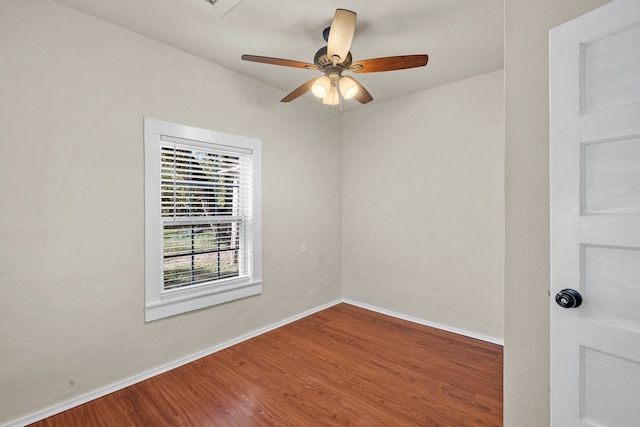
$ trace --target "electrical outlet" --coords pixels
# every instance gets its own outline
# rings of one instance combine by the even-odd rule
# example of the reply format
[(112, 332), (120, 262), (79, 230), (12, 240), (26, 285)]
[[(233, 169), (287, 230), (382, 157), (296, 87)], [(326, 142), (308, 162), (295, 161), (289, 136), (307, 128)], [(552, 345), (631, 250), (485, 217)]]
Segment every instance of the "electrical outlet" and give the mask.
[(301, 254), (305, 254), (307, 250), (306, 242), (302, 242), (300, 245), (300, 252)]

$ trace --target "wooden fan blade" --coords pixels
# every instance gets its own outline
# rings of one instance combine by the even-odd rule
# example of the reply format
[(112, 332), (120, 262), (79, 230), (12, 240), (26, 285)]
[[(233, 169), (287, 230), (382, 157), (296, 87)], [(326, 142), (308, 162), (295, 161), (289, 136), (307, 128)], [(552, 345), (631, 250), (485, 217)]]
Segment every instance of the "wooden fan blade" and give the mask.
[(358, 73), (364, 73), (390, 71), (420, 67), (427, 65), (428, 59), (428, 55), (424, 54), (425, 55), (410, 55), (386, 57), (358, 61), (352, 64), (351, 71)]
[(269, 57), (250, 55), (245, 54), (240, 58), (243, 60), (274, 65), (284, 66), (298, 68), (303, 68), (315, 70), (318, 70), (318, 67), (314, 64), (291, 60)]
[(356, 83), (358, 87), (358, 91), (354, 97), (354, 99), (362, 104), (365, 104), (373, 100), (373, 98), (371, 94), (366, 90), (363, 85), (354, 78), (352, 77), (350, 78)]
[(304, 83), (283, 98), (280, 102), (290, 102), (301, 96), (307, 92), (312, 88), (313, 84), (318, 78), (314, 78)]
[(355, 31), (356, 19), (356, 13), (345, 9), (337, 9), (330, 27), (327, 49), (327, 55), (330, 60), (335, 56), (339, 57), (338, 63), (342, 62), (346, 59), (349, 52)]

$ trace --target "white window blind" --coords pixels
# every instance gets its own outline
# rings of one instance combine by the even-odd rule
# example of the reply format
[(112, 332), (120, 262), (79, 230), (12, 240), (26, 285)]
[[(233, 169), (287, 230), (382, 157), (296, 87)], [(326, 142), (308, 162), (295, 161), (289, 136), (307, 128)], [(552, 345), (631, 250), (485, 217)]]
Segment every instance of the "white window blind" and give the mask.
[(261, 141), (249, 138), (146, 118), (144, 122), (145, 166), (145, 320), (150, 321), (262, 293), (261, 260)]
[(249, 257), (247, 236), (251, 236), (252, 188), (252, 158), (250, 153), (231, 152), (217, 149), (196, 146), (174, 138), (163, 137), (161, 144), (161, 213), (163, 225), (163, 292), (200, 285), (231, 278), (247, 277)]

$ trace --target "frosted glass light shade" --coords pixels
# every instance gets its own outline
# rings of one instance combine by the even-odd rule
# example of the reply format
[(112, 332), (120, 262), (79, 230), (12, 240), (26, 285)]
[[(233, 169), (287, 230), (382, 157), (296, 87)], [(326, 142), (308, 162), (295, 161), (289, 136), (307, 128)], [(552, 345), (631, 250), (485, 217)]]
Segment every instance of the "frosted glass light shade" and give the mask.
[(328, 76), (322, 76), (316, 80), (312, 86), (312, 92), (316, 97), (321, 98), (325, 98), (329, 93), (332, 86), (331, 81)]
[(332, 86), (329, 91), (327, 95), (323, 100), (323, 104), (330, 105), (338, 105), (340, 101), (339, 96), (340, 98), (340, 95), (336, 87)]
[(350, 99), (354, 97), (358, 92), (359, 88), (357, 84), (354, 79), (348, 76), (344, 76), (340, 78), (339, 83), (340, 91), (344, 99)]

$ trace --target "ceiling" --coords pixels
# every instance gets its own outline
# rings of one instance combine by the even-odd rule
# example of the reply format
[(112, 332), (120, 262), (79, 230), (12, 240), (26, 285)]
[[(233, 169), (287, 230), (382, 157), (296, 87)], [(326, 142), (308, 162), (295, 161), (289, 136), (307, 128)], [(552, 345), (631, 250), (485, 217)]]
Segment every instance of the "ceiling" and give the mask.
[[(350, 9), (358, 14), (355, 34), (351, 49), (354, 61), (387, 56), (428, 53), (430, 61), (426, 67), (389, 72), (358, 74), (354, 76), (372, 93), (374, 103), (449, 83), (503, 68), (503, 0), (415, 0), (389, 1), (353, 0), (219, 0), (213, 5), (207, 0), (56, 0), (58, 2), (261, 81), (282, 90), (282, 96), (321, 72), (242, 61), (241, 54), (261, 55), (313, 63), (313, 56), (318, 49), (326, 44), (322, 37), (322, 30), (329, 25), (337, 8)], [(310, 94), (292, 102), (322, 102)], [(342, 105), (345, 110), (362, 106), (353, 100), (348, 100)]]

